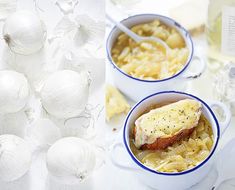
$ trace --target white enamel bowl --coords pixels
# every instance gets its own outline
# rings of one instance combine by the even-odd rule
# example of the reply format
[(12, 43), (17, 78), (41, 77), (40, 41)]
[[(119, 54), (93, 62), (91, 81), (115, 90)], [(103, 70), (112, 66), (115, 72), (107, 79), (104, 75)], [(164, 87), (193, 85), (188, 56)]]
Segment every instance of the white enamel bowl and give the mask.
[[(181, 34), (185, 41), (186, 45), (189, 50), (189, 54), (187, 62), (182, 70), (173, 76), (172, 77), (160, 80), (154, 80), (152, 81), (139, 79), (131, 76), (127, 74), (120, 69), (118, 67), (112, 59), (111, 50), (118, 36), (120, 35), (121, 31), (116, 27), (113, 28), (108, 37), (106, 43), (107, 56), (110, 64), (109, 64), (111, 72), (115, 85), (126, 95), (134, 101), (138, 101), (150, 94), (161, 91), (166, 90), (173, 90), (171, 89), (183, 91), (187, 83), (188, 79), (193, 79), (199, 77), (203, 72), (205, 68), (205, 64), (203, 60), (199, 57), (194, 55), (194, 51), (192, 39), (187, 31), (175, 21), (167, 17), (159, 15), (153, 14), (140, 14), (142, 15), (137, 15), (129, 17), (121, 22), (126, 26), (130, 28), (131, 27), (138, 24), (143, 23), (151, 22), (155, 19), (157, 19), (169, 26), (174, 28)], [(192, 72), (188, 69), (190, 64), (192, 63), (193, 59), (197, 59), (198, 61), (197, 71)]]
[[(162, 190), (183, 190), (188, 188), (197, 183), (205, 177), (209, 172), (215, 156), (216, 149), (222, 134), (229, 125), (231, 117), (231, 114), (228, 108), (223, 104), (219, 102), (206, 102), (193, 95), (181, 92), (171, 91), (163, 91), (165, 92), (156, 93), (145, 98), (135, 105), (129, 113), (126, 119), (124, 126), (122, 140), (118, 140), (114, 145), (110, 153), (111, 159), (114, 165), (122, 169), (133, 171), (136, 176), (144, 183), (149, 186), (155, 189)], [(204, 115), (208, 120), (212, 126), (214, 138), (214, 143), (209, 156), (202, 162), (198, 165), (191, 169), (182, 172), (176, 173), (164, 173), (155, 171), (152, 169), (143, 165), (135, 156), (132, 152), (130, 148), (129, 139), (131, 128), (138, 117), (150, 106), (165, 102), (173, 102), (187, 98), (194, 99), (201, 102), (203, 107), (202, 111)], [(130, 162), (129, 164), (119, 161), (117, 156), (117, 151), (120, 151), (120, 148), (124, 148), (127, 153), (127, 157)], [(219, 122), (216, 117), (212, 110), (213, 107), (216, 107), (222, 110), (225, 117), (224, 122)]]

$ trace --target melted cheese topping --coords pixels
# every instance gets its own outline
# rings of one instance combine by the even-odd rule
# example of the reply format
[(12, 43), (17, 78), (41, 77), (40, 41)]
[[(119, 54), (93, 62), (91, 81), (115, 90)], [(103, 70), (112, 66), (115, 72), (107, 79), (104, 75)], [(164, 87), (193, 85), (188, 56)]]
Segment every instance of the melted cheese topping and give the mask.
[(200, 118), (202, 106), (200, 102), (190, 99), (186, 99), (158, 108), (152, 110), (138, 118), (135, 123), (135, 128), (136, 132), (135, 137), (135, 144), (138, 149), (145, 144), (151, 144), (158, 138), (166, 138), (175, 135), (182, 130), (191, 128), (196, 127)]
[(106, 100), (105, 104), (106, 110), (106, 120), (108, 121), (113, 117), (116, 115), (123, 113), (127, 113), (129, 111), (130, 107), (130, 106), (119, 91), (114, 87), (110, 85), (106, 85)]
[(190, 138), (185, 138), (177, 142), (163, 150), (145, 150), (137, 149), (133, 142), (134, 138), (130, 138), (130, 147), (132, 151), (138, 160), (146, 166), (156, 171), (165, 172), (171, 172), (175, 173), (184, 171), (192, 168), (199, 164), (208, 157), (214, 144), (214, 140), (212, 127), (210, 123), (204, 115), (202, 114), (200, 118), (197, 126), (193, 132), (189, 137)]

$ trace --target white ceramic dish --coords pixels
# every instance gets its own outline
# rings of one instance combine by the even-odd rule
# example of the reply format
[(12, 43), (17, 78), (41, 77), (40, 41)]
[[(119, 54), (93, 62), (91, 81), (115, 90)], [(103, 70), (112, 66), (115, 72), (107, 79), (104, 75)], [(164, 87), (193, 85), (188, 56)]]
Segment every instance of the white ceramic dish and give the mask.
[[(150, 22), (157, 19), (169, 26), (175, 28), (183, 37), (186, 43), (186, 45), (190, 52), (188, 58), (187, 62), (182, 70), (173, 76), (172, 77), (160, 80), (154, 80), (152, 81), (139, 79), (131, 76), (122, 71), (115, 63), (112, 59), (111, 50), (117, 38), (121, 32), (116, 26), (111, 31), (107, 39), (106, 43), (106, 47), (108, 59), (111, 65), (111, 70), (115, 85), (126, 95), (134, 101), (138, 101), (150, 94), (161, 91), (166, 90), (178, 90), (182, 91), (185, 87), (187, 79), (193, 79), (199, 77), (203, 72), (205, 68), (205, 64), (203, 60), (198, 56), (194, 56), (194, 49), (192, 40), (189, 34), (183, 27), (173, 20), (167, 17), (159, 15), (153, 14), (142, 14), (138, 15), (132, 16), (121, 21), (124, 25), (130, 28), (131, 27), (138, 24)], [(192, 72), (188, 69), (190, 64), (191, 64), (193, 59), (199, 60), (197, 72)]]
[[(217, 148), (218, 143), (223, 133), (229, 125), (231, 118), (231, 114), (228, 108), (223, 104), (219, 102), (215, 102), (207, 103), (197, 97), (193, 95), (181, 92), (171, 91), (165, 91), (163, 92), (156, 93), (145, 98), (135, 105), (129, 113), (127, 117), (124, 125), (123, 134), (122, 138), (123, 142), (116, 142), (112, 149), (111, 154), (111, 159), (114, 165), (122, 169), (134, 171), (134, 173), (142, 182), (151, 187), (155, 189), (162, 190), (171, 190), (173, 186), (175, 190), (183, 190), (188, 188), (192, 186), (202, 180), (209, 172), (215, 156), (215, 152)], [(212, 148), (209, 156), (202, 162), (193, 168), (182, 172), (176, 173), (166, 173), (158, 172), (149, 168), (145, 166), (135, 157), (130, 148), (129, 139), (131, 128), (138, 117), (150, 106), (160, 102), (171, 102), (180, 100), (186, 98), (194, 99), (201, 102), (203, 106), (202, 112), (209, 121), (212, 126), (214, 137), (214, 144)], [(131, 161), (131, 165), (128, 165), (118, 160), (115, 153), (120, 147), (124, 148), (128, 153), (129, 157)], [(216, 117), (211, 108), (213, 107), (217, 107), (222, 110), (225, 116), (225, 120), (219, 123)]]

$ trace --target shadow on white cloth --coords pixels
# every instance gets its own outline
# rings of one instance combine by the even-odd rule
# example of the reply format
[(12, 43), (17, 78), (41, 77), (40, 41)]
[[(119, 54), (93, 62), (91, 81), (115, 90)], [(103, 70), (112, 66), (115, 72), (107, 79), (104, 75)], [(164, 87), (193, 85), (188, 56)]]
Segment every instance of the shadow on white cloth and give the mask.
[(0, 181), (0, 189), (3, 190), (31, 190), (30, 187), (30, 176), (29, 172), (27, 173), (23, 176), (17, 180), (16, 180), (12, 182), (6, 182)]
[(87, 179), (87, 180), (80, 184), (72, 185), (67, 185), (61, 184), (57, 181), (54, 179), (48, 174), (46, 182), (46, 186), (45, 190), (79, 190), (77, 189), (85, 190), (89, 190), (94, 189), (93, 184), (93, 178), (91, 177)]

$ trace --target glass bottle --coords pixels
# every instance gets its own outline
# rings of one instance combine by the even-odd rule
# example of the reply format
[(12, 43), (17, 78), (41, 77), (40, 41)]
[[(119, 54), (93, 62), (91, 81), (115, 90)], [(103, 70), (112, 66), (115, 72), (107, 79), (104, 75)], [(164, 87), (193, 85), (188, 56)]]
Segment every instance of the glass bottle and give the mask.
[(216, 99), (225, 103), (230, 109), (233, 115), (235, 115), (235, 67), (232, 63), (228, 62), (220, 69), (214, 77), (215, 77), (213, 86), (214, 91), (213, 93)]
[(235, 0), (210, 0), (209, 6), (208, 9), (208, 18), (206, 26), (206, 31), (208, 46), (208, 57), (213, 60), (217, 60), (219, 62), (230, 61), (234, 63), (235, 63)]

